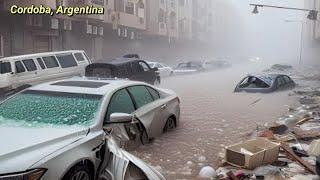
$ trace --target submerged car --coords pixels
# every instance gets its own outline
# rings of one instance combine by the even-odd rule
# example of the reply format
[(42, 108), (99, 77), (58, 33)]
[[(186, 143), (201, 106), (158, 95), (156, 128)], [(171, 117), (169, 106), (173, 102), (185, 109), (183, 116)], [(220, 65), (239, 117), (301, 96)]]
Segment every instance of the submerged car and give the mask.
[(160, 84), (161, 80), (161, 79), (158, 72), (158, 68), (152, 68), (143, 60), (132, 58), (117, 58), (119, 59), (106, 60), (102, 60), (91, 64), (86, 67), (85, 72), (85, 76), (88, 77), (111, 78), (125, 78), (136, 81), (140, 81), (155, 85)]
[(249, 75), (242, 80), (235, 88), (235, 92), (239, 92), (243, 91), (248, 92), (253, 92), (268, 93), (276, 91), (285, 90), (291, 89), (295, 87), (295, 83), (289, 76), (281, 74), (270, 74), (268, 75)]
[(202, 63), (200, 62), (188, 62), (186, 63), (182, 63), (178, 64), (178, 65), (174, 70), (174, 74), (178, 75), (181, 74), (189, 74), (203, 71), (205, 70)]
[(161, 77), (165, 77), (173, 75), (173, 71), (174, 71), (171, 67), (165, 64), (157, 62), (147, 62), (151, 68), (158, 68), (158, 72)]
[(174, 129), (179, 123), (180, 109), (178, 97), (172, 91), (159, 89), (145, 83), (125, 80), (102, 80), (77, 77), (65, 80), (41, 84), (27, 89), (11, 97), (0, 104), (0, 128), (1, 134), (0, 141), (1, 145), (0, 152), (0, 179), (18, 179), (53, 180), (59, 179), (66, 180), (72, 179), (76, 180), (113, 179), (117, 180), (128, 179), (156, 179), (160, 180), (164, 179), (160, 173), (128, 153), (118, 148), (115, 144), (120, 136), (130, 139), (140, 139), (145, 142), (167, 131)]

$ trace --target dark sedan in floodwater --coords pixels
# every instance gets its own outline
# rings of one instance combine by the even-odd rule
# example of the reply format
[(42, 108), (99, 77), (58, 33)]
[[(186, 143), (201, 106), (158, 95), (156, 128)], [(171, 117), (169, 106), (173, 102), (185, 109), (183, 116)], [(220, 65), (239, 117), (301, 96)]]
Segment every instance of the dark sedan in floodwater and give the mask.
[(242, 80), (235, 88), (235, 92), (243, 92), (241, 91), (255, 93), (257, 92), (260, 93), (270, 93), (275, 91), (286, 90), (291, 89), (295, 87), (295, 83), (289, 76), (281, 74), (269, 74), (267, 75), (249, 75)]

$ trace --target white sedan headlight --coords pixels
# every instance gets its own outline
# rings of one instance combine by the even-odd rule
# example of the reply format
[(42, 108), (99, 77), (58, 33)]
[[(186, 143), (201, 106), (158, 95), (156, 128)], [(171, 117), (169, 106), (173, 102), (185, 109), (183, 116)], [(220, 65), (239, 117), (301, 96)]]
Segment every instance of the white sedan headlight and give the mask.
[(31, 170), (24, 172), (13, 173), (5, 175), (0, 175), (0, 180), (40, 180), (40, 178), (44, 175), (47, 170), (48, 169), (35, 169)]

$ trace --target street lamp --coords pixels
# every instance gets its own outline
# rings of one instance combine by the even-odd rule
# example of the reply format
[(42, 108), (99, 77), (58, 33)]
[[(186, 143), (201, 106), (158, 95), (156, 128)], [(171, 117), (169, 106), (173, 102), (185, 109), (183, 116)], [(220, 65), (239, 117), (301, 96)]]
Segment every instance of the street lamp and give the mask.
[(288, 7), (274, 6), (270, 5), (258, 4), (250, 4), (250, 6), (254, 6), (254, 8), (252, 12), (253, 14), (257, 14), (259, 13), (258, 8), (259, 7), (267, 7), (271, 8), (286, 9), (290, 10), (305, 11), (309, 13), (307, 17), (309, 19), (315, 21), (317, 20), (318, 12), (317, 10), (307, 9), (296, 8)]
[(258, 10), (258, 6), (255, 6), (252, 12), (254, 14), (258, 14), (260, 12)]

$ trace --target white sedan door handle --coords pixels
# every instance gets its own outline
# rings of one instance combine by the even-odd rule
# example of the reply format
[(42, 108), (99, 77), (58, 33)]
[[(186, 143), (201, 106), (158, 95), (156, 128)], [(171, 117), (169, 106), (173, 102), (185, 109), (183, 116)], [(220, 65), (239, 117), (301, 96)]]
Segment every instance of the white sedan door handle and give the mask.
[(161, 109), (165, 109), (167, 105), (165, 104), (161, 106)]

